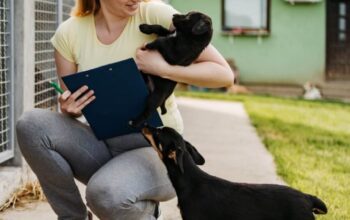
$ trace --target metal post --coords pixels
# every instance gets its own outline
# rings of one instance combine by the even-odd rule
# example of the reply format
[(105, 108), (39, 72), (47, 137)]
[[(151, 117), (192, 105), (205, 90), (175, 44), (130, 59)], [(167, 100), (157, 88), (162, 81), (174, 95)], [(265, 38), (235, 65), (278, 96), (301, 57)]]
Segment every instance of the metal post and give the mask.
[(58, 1), (57, 4), (57, 9), (58, 21), (58, 25), (62, 23), (63, 19), (63, 0), (56, 0)]

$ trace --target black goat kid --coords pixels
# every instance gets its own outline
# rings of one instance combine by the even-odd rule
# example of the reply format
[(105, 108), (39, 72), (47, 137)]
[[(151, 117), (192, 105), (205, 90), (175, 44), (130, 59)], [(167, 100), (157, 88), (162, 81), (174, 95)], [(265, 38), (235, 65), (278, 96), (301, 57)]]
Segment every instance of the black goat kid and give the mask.
[[(156, 34), (160, 37), (145, 46), (145, 49), (152, 50), (158, 50), (160, 53), (169, 64), (174, 65), (188, 66), (195, 60), (210, 42), (212, 35), (212, 23), (210, 17), (198, 12), (191, 12), (185, 15), (175, 14), (172, 20), (175, 30), (171, 31), (159, 25), (153, 25), (143, 24), (139, 26), (142, 33), (149, 34)], [(147, 79), (153, 88), (151, 90), (146, 102), (146, 106), (143, 112), (135, 119), (130, 121), (129, 124), (134, 127), (138, 127), (142, 125), (157, 108), (161, 106), (161, 113), (165, 114), (167, 110), (165, 106), (166, 99), (171, 95), (176, 86), (177, 82), (167, 79), (152, 75), (147, 75)]]
[[(185, 220), (247, 220), (315, 220), (314, 214), (323, 214), (327, 213), (326, 205), (319, 199), (312, 195), (306, 194), (286, 186), (270, 184), (247, 184), (230, 182), (208, 174), (197, 167), (193, 160), (193, 154), (201, 155), (197, 152), (189, 152), (186, 146), (190, 145), (174, 129), (166, 127), (162, 128), (147, 128), (142, 129), (145, 136), (157, 151), (164, 163), (168, 171), (168, 174), (178, 196), (178, 205), (181, 211), (182, 218)], [(191, 149), (195, 149), (192, 145)]]

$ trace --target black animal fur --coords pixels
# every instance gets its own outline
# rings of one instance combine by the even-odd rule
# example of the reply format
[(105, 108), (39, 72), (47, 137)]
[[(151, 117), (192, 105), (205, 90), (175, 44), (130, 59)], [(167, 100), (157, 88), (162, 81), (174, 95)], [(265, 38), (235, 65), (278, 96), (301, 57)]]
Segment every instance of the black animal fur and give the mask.
[[(210, 42), (212, 35), (212, 23), (210, 17), (198, 12), (191, 12), (185, 15), (175, 14), (172, 19), (175, 30), (171, 31), (159, 25), (152, 25), (144, 24), (140, 25), (140, 31), (146, 34), (157, 34), (158, 38), (145, 46), (145, 49), (152, 50), (158, 50), (167, 62), (172, 65), (176, 65), (187, 66), (197, 59), (200, 54)], [(129, 122), (130, 126), (138, 127), (144, 124), (144, 123), (155, 110), (160, 106), (162, 115), (166, 113), (165, 102), (167, 98), (171, 95), (176, 86), (177, 82), (167, 79), (152, 75), (147, 75), (153, 88), (152, 88), (146, 102), (146, 106), (143, 112), (135, 119)]]
[(178, 205), (181, 211), (182, 218), (185, 220), (215, 220), (219, 219), (228, 220), (315, 220), (314, 214), (323, 214), (327, 213), (327, 207), (321, 200), (314, 196), (300, 192), (287, 186), (271, 184), (250, 184), (230, 182), (208, 174), (197, 167), (186, 147), (189, 144), (172, 128), (165, 127), (163, 128), (150, 128), (142, 130), (149, 141), (151, 136), (154, 139), (153, 144), (160, 155), (168, 171), (168, 174), (178, 196)]

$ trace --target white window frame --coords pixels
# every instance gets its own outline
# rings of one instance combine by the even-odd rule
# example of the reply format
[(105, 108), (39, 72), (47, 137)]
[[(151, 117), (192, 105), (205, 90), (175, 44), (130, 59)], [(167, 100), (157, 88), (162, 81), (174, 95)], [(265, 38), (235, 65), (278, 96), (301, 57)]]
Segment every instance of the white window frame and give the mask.
[[(222, 31), (227, 34), (234, 35), (268, 35), (270, 32), (270, 0), (222, 0)], [(237, 5), (237, 8), (234, 8), (234, 5)]]

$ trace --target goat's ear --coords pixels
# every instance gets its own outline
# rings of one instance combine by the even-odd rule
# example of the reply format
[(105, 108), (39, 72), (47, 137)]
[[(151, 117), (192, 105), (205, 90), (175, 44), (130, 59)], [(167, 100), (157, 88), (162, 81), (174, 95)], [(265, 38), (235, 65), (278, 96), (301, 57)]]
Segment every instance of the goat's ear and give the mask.
[(177, 157), (176, 155), (177, 165), (178, 165), (181, 172), (182, 173), (184, 173), (183, 162), (184, 151), (180, 148), (178, 148), (176, 152)]
[(200, 20), (194, 25), (192, 29), (192, 33), (196, 35), (200, 35), (210, 30), (208, 29), (210, 28), (208, 24), (202, 19)]
[(184, 174), (183, 162), (183, 158), (184, 152), (181, 148), (177, 148), (175, 152), (175, 150), (170, 151), (169, 155), (168, 153), (168, 158), (173, 159), (176, 164), (179, 168), (182, 174), (183, 172)]
[(185, 141), (187, 151), (189, 152), (192, 158), (197, 165), (203, 165), (205, 163), (205, 159), (204, 158), (197, 150), (192, 144), (187, 141)]

